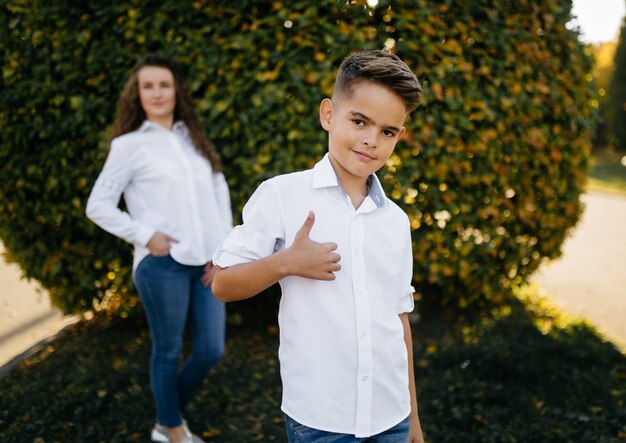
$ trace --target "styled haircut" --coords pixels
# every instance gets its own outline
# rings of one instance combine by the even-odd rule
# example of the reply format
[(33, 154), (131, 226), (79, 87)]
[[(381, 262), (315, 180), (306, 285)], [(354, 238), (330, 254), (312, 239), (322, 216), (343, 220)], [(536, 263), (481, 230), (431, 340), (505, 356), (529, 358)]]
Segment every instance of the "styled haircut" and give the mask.
[(162, 54), (154, 53), (140, 58), (133, 67), (118, 100), (116, 116), (112, 126), (111, 139), (138, 129), (145, 120), (146, 115), (140, 101), (138, 79), (138, 73), (143, 67), (152, 66), (168, 69), (173, 74), (176, 97), (176, 103), (174, 113), (174, 121), (183, 121), (188, 128), (190, 137), (197, 151), (209, 161), (214, 171), (222, 171), (222, 165), (214, 146), (209, 139), (201, 125), (196, 113), (188, 87), (178, 66), (172, 59)]
[(350, 98), (354, 91), (355, 86), (364, 81), (369, 81), (387, 87), (399, 96), (402, 100), (408, 113), (416, 109), (419, 105), (421, 94), (421, 87), (417, 78), (407, 65), (397, 56), (382, 50), (355, 52), (347, 56), (341, 64), (337, 75), (333, 91), (333, 98)]

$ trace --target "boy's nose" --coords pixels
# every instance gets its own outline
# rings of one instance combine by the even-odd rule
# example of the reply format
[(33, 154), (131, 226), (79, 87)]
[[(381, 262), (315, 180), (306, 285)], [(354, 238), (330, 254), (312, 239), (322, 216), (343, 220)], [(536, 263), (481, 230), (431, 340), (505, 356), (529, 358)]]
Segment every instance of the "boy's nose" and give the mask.
[(367, 146), (373, 149), (376, 145), (376, 139), (375, 134), (370, 133), (366, 133), (368, 134), (365, 134), (362, 140), (362, 144)]

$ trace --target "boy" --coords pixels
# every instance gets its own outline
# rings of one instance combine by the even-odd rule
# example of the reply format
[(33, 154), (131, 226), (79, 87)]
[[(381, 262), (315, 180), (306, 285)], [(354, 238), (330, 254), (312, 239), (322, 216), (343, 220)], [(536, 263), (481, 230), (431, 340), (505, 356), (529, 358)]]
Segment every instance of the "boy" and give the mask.
[(335, 441), (423, 442), (417, 409), (412, 357), (412, 345), (408, 314), (413, 308), (411, 236), (408, 218), (401, 209), (385, 196), (375, 172), (383, 166), (405, 130), (403, 126), (407, 116), (419, 103), (421, 89), (417, 78), (398, 57), (380, 50), (350, 54), (341, 64), (331, 99), (324, 99), (320, 106), (320, 123), (329, 134), (328, 153), (313, 169), (275, 177), (262, 183), (247, 203), (243, 212), (243, 224), (235, 228), (214, 254), (213, 262), (218, 267), (212, 287), (215, 295), (223, 301), (246, 300), (279, 281), (282, 292), (279, 311), (280, 341), (279, 356), (283, 389), (282, 409), (286, 416), (289, 442)]

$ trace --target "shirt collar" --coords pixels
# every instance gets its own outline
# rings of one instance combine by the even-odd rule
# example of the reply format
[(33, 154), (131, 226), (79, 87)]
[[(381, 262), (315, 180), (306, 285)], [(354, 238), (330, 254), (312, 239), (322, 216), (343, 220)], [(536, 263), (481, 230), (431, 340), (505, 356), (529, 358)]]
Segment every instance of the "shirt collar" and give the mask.
[[(338, 187), (343, 192), (344, 192), (338, 177), (335, 172), (329, 158), (328, 152), (313, 168), (313, 188), (333, 187), (334, 186)], [(371, 174), (367, 179), (366, 184), (368, 190), (368, 194), (375, 204), (377, 208), (383, 207), (385, 202), (385, 194), (378, 178), (375, 174)]]
[[(148, 120), (144, 120), (142, 124), (138, 129), (139, 132), (146, 132), (151, 129), (160, 129), (162, 130), (166, 129), (161, 125), (152, 121)], [(184, 122), (179, 120), (174, 123), (172, 127), (172, 132), (184, 132), (187, 128)]]

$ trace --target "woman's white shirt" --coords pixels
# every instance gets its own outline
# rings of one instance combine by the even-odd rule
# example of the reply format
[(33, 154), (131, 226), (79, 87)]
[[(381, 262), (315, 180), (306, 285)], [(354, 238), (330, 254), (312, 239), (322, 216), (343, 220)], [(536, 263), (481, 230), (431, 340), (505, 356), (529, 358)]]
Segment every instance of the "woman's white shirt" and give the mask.
[[(155, 231), (159, 231), (176, 239), (171, 245), (170, 254), (177, 262), (187, 265), (203, 265), (210, 261), (213, 253), (217, 247), (228, 235), (232, 228), (232, 216), (228, 186), (223, 174), (212, 170), (210, 162), (197, 151), (193, 145), (187, 128), (183, 122), (175, 122), (171, 131), (156, 123), (147, 120), (137, 130), (113, 139), (109, 155), (88, 199), (86, 213), (89, 218), (102, 228), (134, 245), (133, 271), (149, 251), (146, 246)], [(122, 211), (118, 206), (122, 193), (128, 212)]]

